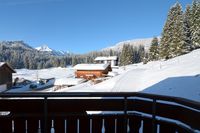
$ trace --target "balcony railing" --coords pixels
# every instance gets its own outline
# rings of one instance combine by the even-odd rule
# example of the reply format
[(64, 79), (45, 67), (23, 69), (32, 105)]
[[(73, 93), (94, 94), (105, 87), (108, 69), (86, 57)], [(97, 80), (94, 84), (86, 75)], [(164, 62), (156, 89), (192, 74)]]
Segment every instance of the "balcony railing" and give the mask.
[(174, 132), (183, 133), (192, 133), (200, 130), (200, 103), (182, 98), (166, 96), (138, 93), (88, 93), (84, 92), (76, 93), (65, 93), (4, 93), (0, 94), (0, 133), (48, 133), (52, 132), (59, 133), (122, 133), (137, 133), (141, 132), (148, 133), (176, 133)]

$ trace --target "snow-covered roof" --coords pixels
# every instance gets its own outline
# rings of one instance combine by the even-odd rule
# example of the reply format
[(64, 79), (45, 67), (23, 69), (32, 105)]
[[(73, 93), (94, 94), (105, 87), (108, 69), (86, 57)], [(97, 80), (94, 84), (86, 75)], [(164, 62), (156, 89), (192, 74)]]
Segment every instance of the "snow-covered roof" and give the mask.
[(15, 73), (15, 70), (9, 66), (6, 62), (0, 62), (0, 66), (1, 68), (4, 64), (5, 65), (14, 73)]
[(53, 84), (56, 85), (77, 85), (84, 82), (85, 81), (87, 80), (80, 78), (59, 78), (61, 79), (56, 79), (55, 83)]
[(6, 63), (4, 62), (0, 62), (0, 67), (4, 65)]
[(74, 69), (77, 70), (104, 70), (110, 65), (108, 64), (76, 64), (78, 65), (74, 66)]
[(95, 61), (104, 60), (117, 60), (117, 56), (110, 56), (108, 57), (97, 57), (96, 56)]

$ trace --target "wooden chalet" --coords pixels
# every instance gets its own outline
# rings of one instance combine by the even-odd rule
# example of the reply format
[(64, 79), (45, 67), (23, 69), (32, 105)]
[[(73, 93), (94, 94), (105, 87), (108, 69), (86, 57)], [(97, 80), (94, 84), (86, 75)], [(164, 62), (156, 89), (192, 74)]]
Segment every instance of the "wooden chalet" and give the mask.
[(15, 73), (15, 70), (8, 65), (8, 64), (4, 62), (0, 62), (0, 91), (8, 89), (12, 87), (12, 73)]
[(75, 74), (76, 78), (83, 78), (88, 80), (97, 78), (106, 76), (108, 73), (108, 72), (112, 70), (110, 64), (79, 64), (75, 66), (74, 67), (75, 71), (76, 70)]

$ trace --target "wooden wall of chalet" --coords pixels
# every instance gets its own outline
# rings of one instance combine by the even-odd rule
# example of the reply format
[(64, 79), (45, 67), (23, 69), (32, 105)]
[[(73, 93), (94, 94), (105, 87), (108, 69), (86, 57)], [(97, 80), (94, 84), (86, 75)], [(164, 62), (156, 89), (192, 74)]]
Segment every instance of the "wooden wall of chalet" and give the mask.
[(0, 66), (0, 85), (7, 84), (7, 88), (11, 88), (12, 86), (12, 71), (8, 68), (6, 66), (2, 66), (1, 68)]
[(104, 77), (107, 73), (108, 75), (109, 68), (105, 69), (107, 70), (77, 70), (75, 74), (77, 78), (82, 78), (91, 80), (90, 79), (100, 78), (98, 77)]

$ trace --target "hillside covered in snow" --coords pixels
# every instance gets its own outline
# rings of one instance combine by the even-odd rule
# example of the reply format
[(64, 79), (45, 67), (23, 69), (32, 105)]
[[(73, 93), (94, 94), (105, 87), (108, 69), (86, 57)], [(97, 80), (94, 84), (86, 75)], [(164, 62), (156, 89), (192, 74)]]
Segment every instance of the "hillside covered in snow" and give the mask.
[(194, 100), (200, 101), (200, 48), (188, 54), (184, 55), (165, 61), (164, 60), (149, 62), (144, 65), (142, 63), (138, 64), (128, 65), (130, 66), (121, 67), (115, 71), (121, 74), (101, 83), (95, 85), (91, 85), (87, 83), (77, 86), (60, 90), (60, 91), (75, 92), (88, 92), (86, 91), (93, 92), (99, 91), (112, 92), (141, 92), (157, 94), (175, 96), (187, 98)]
[[(119, 69), (113, 69), (114, 72), (118, 73), (118, 76), (112, 77), (109, 79), (100, 83), (94, 85), (91, 81), (86, 82), (72, 87), (67, 87), (63, 89), (57, 91), (64, 92), (141, 92), (157, 94), (175, 96), (182, 97), (194, 100), (200, 101), (200, 49), (197, 49), (188, 54), (187, 54), (171, 59), (165, 61), (163, 60), (149, 62), (146, 64), (142, 64), (142, 63), (130, 65), (123, 67), (119, 67)], [(23, 78), (31, 80), (35, 80), (38, 78), (53, 78), (53, 76), (57, 80), (65, 78), (74, 78), (74, 69), (70, 68), (52, 68), (50, 69), (35, 70), (21, 69), (16, 69), (17, 73), (14, 74), (14, 78), (17, 77)]]
[(140, 47), (138, 46), (143, 45), (144, 46), (146, 50), (148, 50), (151, 44), (151, 42), (153, 38), (143, 38), (145, 39), (140, 39), (128, 40), (120, 42), (112, 46), (102, 49), (103, 51), (112, 50), (117, 51), (121, 51), (123, 47), (124, 44), (129, 44), (134, 47)]

